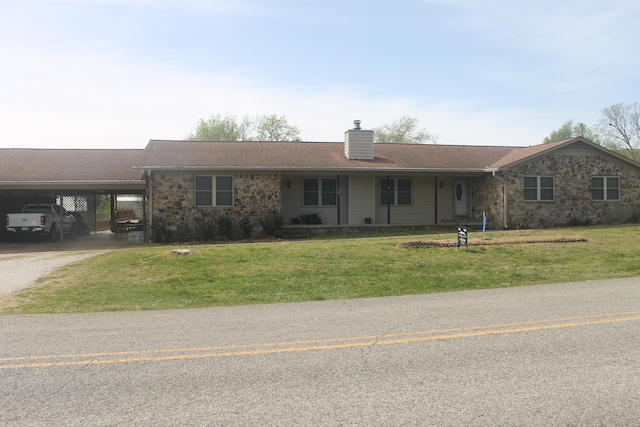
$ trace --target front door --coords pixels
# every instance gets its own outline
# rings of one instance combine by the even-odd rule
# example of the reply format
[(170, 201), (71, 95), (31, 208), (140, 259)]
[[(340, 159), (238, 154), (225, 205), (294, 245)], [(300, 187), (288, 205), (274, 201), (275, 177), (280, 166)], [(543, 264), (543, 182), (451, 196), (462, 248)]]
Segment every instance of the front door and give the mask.
[(453, 212), (454, 216), (461, 217), (465, 217), (469, 216), (469, 185), (468, 180), (464, 179), (453, 179)]

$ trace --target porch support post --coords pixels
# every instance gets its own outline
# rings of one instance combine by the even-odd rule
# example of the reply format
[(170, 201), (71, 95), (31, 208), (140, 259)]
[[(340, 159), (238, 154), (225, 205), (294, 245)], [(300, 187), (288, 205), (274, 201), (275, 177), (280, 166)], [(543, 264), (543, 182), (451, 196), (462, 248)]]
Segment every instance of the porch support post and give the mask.
[(62, 190), (61, 189), (59, 193), (60, 203), (60, 220), (59, 233), (60, 243), (64, 242), (64, 195)]
[(438, 180), (438, 176), (434, 176), (434, 192), (435, 196), (434, 203), (434, 219), (436, 226), (438, 223), (438, 191), (439, 187)]
[(110, 214), (111, 222), (110, 220), (111, 230), (112, 233), (116, 233), (116, 223), (117, 225), (116, 216), (116, 208), (115, 204), (117, 199), (115, 194), (111, 192), (110, 197)]

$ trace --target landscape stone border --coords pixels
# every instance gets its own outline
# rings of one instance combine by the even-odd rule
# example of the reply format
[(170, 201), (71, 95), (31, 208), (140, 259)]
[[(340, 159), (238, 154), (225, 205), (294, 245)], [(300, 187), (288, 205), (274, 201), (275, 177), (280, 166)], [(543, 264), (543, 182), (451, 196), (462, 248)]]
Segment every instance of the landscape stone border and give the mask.
[[(478, 241), (468, 242), (468, 246), (491, 246), (504, 245), (523, 244), (546, 243), (568, 243), (587, 242), (587, 238), (581, 237), (538, 237), (536, 238), (515, 238), (493, 239), (483, 239)], [(449, 241), (412, 241), (408, 242), (405, 242), (398, 245), (399, 248), (435, 248), (458, 247), (458, 243)]]

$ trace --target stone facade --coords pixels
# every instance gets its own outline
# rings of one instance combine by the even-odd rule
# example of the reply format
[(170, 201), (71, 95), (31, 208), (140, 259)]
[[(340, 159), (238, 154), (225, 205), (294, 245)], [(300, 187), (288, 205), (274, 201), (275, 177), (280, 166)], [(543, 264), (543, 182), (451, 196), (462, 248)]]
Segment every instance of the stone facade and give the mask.
[(481, 177), (475, 177), (471, 179), (471, 204), (472, 210), (471, 215), (473, 219), (481, 220), (483, 212), (487, 215), (487, 222), (492, 228), (499, 229), (504, 228), (504, 187), (499, 178), (488, 175)]
[[(229, 215), (237, 225), (241, 218), (248, 217), (257, 220), (266, 216), (271, 209), (281, 209), (281, 176), (277, 174), (268, 174), (238, 173), (232, 174), (234, 186), (234, 203), (232, 207), (201, 207), (195, 205), (195, 175), (209, 175), (205, 173), (192, 174), (182, 173), (161, 173), (155, 172), (152, 178), (151, 210), (154, 223), (161, 222), (172, 228), (184, 226), (193, 227), (206, 219), (213, 219), (221, 215)], [(221, 172), (217, 175), (230, 175)]]
[[(572, 154), (554, 153), (513, 168), (498, 172), (495, 176), (474, 180), (474, 201), (477, 210), (487, 210), (489, 220), (497, 228), (535, 228), (551, 226), (563, 226), (575, 224), (612, 224), (637, 221), (640, 210), (640, 177), (636, 168), (611, 156), (594, 153)], [(554, 201), (524, 201), (524, 176), (554, 176)], [(606, 201), (592, 200), (591, 180), (592, 176), (611, 176), (620, 178), (620, 200)], [(506, 183), (508, 202), (507, 212), (507, 223), (504, 225), (504, 187)]]
[[(613, 224), (638, 221), (640, 213), (640, 168), (603, 150), (581, 143), (551, 151), (546, 155), (491, 173), (469, 177), (471, 196), (471, 219), (480, 220), (485, 212), (489, 226), (495, 229), (533, 228), (585, 224)], [(255, 222), (267, 216), (272, 209), (281, 210), (283, 205), (281, 192), (282, 176), (277, 173), (220, 173), (219, 175), (233, 175), (234, 205), (229, 207), (195, 207), (195, 175), (207, 175), (207, 172), (154, 172), (151, 180), (153, 189), (147, 196), (147, 201), (153, 204), (146, 207), (155, 224), (160, 223), (176, 230), (182, 227), (194, 228), (210, 219), (223, 215), (231, 217), (236, 225), (244, 218), (251, 218)], [(554, 178), (553, 201), (524, 201), (524, 178), (528, 176), (550, 176)], [(602, 177), (619, 177), (619, 200), (604, 201), (592, 200), (591, 178), (595, 176)]]

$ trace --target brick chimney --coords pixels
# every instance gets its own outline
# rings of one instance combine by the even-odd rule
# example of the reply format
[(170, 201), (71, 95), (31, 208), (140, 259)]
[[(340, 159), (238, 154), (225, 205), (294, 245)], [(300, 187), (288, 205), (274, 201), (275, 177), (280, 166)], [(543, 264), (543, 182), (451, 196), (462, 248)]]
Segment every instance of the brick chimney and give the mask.
[(350, 129), (345, 132), (345, 156), (351, 160), (374, 160), (374, 130), (363, 130), (360, 126), (361, 120), (354, 120), (354, 128)]

